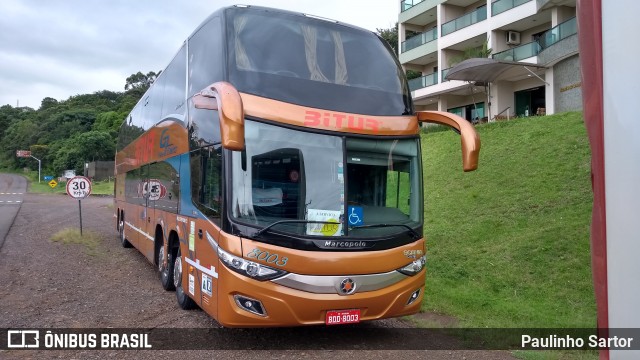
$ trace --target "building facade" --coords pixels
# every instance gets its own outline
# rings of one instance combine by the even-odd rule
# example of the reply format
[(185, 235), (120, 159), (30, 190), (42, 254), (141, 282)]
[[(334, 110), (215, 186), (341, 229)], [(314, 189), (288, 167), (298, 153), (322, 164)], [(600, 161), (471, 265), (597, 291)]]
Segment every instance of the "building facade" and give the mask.
[[(437, 110), (455, 113), (469, 120), (491, 120), (510, 117), (558, 113), (582, 108), (582, 96), (578, 46), (575, 0), (403, 0), (400, 4), (398, 23), (399, 39), (399, 58), (404, 69), (419, 72), (421, 76), (409, 81), (416, 110)], [(474, 82), (445, 79), (447, 72), (456, 64), (469, 57), (487, 57), (502, 61), (535, 64), (536, 72), (525, 66), (521, 66), (525, 71), (490, 82)]]

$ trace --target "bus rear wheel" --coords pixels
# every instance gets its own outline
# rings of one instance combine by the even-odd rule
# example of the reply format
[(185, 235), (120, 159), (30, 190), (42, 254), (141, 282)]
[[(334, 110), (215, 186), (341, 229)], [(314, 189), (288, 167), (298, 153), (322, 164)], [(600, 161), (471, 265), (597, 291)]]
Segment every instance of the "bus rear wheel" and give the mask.
[(168, 291), (172, 291), (175, 290), (174, 279), (174, 259), (170, 256), (167, 260), (165, 254), (164, 243), (160, 242), (157, 257), (159, 274), (160, 274), (161, 283), (163, 288)]
[(180, 248), (178, 247), (175, 257), (173, 269), (173, 273), (174, 285), (176, 289), (176, 296), (178, 304), (182, 310), (190, 310), (196, 308), (196, 303), (186, 294), (182, 285), (182, 261)]
[(122, 216), (118, 224), (119, 232), (119, 237), (122, 247), (127, 248), (128, 248), (132, 247), (131, 243), (126, 239), (125, 234), (125, 224), (124, 219)]

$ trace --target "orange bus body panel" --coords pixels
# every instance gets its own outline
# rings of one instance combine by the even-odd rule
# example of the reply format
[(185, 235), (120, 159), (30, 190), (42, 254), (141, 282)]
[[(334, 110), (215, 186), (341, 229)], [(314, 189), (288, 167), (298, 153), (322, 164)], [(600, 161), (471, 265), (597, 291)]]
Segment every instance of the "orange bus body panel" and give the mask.
[(249, 94), (241, 93), (246, 115), (277, 122), (288, 125), (311, 128), (317, 130), (333, 131), (354, 134), (392, 136), (400, 136), (415, 135), (419, 133), (419, 126), (415, 116), (375, 116), (346, 113), (306, 107), (265, 98)]

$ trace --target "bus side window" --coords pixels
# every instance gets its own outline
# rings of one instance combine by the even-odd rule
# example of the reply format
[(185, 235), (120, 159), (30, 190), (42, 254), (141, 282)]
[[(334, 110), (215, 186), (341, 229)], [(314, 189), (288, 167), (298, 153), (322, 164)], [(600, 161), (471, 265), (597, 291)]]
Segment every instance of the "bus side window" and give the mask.
[(220, 225), (220, 221), (222, 193), (222, 188), (221, 145), (200, 148), (191, 152), (192, 199), (194, 203), (199, 210), (217, 224)]

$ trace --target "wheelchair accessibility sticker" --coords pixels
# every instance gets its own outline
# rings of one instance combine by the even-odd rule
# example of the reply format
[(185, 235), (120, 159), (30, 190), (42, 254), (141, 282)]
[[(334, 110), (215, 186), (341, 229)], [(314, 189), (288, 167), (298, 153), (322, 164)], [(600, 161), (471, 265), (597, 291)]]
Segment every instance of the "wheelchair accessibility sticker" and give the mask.
[(348, 219), (349, 225), (355, 226), (364, 224), (363, 223), (363, 207), (355, 206), (349, 206), (348, 209)]

